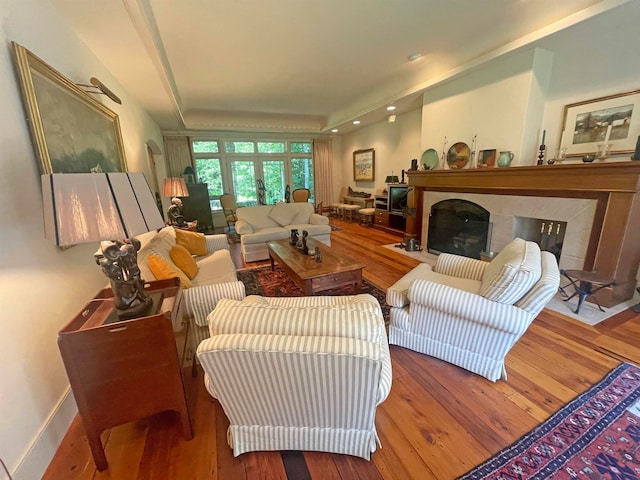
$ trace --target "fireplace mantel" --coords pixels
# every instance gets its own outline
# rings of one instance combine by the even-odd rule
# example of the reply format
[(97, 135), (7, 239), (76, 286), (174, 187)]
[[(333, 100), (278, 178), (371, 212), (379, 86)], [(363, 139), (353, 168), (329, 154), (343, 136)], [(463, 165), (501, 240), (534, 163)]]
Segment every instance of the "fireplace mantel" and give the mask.
[(412, 204), (416, 209), (416, 217), (407, 223), (407, 233), (420, 237), (423, 217), (423, 194), (428, 191), (478, 193), (483, 194), (596, 199), (598, 203), (588, 246), (584, 270), (597, 270), (606, 276), (610, 276), (616, 279), (617, 284), (598, 295), (603, 306), (611, 306), (632, 298), (636, 284), (636, 276), (640, 262), (640, 162), (628, 161), (612, 163), (574, 164), (454, 170), (407, 171), (409, 187), (415, 187)]

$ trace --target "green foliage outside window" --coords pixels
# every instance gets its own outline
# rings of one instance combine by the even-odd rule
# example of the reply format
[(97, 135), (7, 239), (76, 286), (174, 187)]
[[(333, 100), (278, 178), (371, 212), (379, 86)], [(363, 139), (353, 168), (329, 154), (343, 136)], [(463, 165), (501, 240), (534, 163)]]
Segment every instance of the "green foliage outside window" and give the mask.
[(208, 184), (208, 190), (209, 196), (218, 196), (224, 193), (223, 188), (221, 166), (219, 158), (212, 158), (210, 159), (196, 159), (195, 161), (197, 176), (200, 182)]
[(219, 153), (219, 146), (217, 141), (193, 141), (193, 153)]
[(290, 147), (291, 152), (294, 153), (311, 153), (312, 149), (312, 144), (309, 142), (291, 142)]
[(257, 205), (257, 192), (254, 165), (253, 161), (234, 161), (232, 164), (232, 176), (236, 198), (236, 202), (238, 206)]
[(313, 167), (311, 158), (291, 158), (292, 174), (292, 180), (293, 184), (291, 188), (292, 190), (300, 188), (308, 188), (311, 194), (310, 201), (314, 203), (314, 190)]
[(242, 141), (224, 141), (225, 148), (226, 153), (254, 153), (255, 149), (254, 142)]
[(265, 204), (271, 204), (279, 202), (283, 199), (286, 186), (285, 183), (285, 168), (284, 161), (267, 161), (263, 162), (263, 167), (265, 190)]
[(285, 153), (285, 142), (258, 142), (257, 145), (258, 149), (258, 153)]

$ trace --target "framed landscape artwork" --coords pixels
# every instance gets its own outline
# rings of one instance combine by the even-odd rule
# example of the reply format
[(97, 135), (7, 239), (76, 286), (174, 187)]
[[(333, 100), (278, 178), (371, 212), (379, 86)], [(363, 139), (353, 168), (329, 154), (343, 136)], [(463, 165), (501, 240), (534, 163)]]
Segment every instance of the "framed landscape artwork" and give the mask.
[(353, 152), (353, 164), (354, 180), (355, 182), (362, 181), (374, 181), (375, 177), (375, 153), (373, 148), (369, 149), (358, 150)]
[(564, 109), (564, 115), (559, 148), (567, 148), (565, 157), (578, 157), (598, 151), (598, 144), (611, 144), (611, 155), (633, 153), (640, 130), (640, 90), (636, 90), (566, 105)]
[(25, 48), (16, 43), (12, 42), (27, 120), (42, 174), (53, 173), (126, 172), (126, 163), (118, 115), (91, 97), (76, 85)]

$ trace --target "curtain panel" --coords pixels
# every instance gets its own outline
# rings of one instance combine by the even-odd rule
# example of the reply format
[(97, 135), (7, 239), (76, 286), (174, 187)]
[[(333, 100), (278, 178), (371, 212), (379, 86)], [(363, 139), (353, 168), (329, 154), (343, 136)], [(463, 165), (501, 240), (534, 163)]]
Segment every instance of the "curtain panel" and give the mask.
[(194, 163), (191, 148), (191, 138), (187, 136), (164, 136), (164, 146), (167, 171), (168, 177), (182, 177), (185, 168), (189, 166), (194, 167)]
[(313, 158), (315, 170), (315, 204), (322, 202), (326, 205), (333, 201), (332, 160), (332, 143), (331, 139), (313, 139)]

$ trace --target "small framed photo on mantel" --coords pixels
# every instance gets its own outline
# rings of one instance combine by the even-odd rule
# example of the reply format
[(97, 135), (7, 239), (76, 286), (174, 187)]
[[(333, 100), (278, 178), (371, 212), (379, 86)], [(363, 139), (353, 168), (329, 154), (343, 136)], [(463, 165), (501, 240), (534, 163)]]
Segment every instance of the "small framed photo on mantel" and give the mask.
[(375, 152), (373, 148), (368, 149), (358, 150), (353, 152), (353, 173), (355, 182), (375, 181)]
[(496, 158), (496, 149), (487, 149), (485, 150), (480, 150), (478, 157), (478, 167), (494, 167)]

